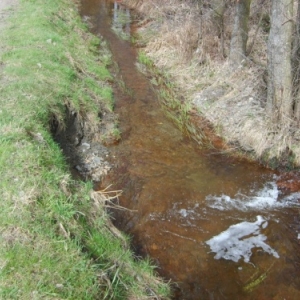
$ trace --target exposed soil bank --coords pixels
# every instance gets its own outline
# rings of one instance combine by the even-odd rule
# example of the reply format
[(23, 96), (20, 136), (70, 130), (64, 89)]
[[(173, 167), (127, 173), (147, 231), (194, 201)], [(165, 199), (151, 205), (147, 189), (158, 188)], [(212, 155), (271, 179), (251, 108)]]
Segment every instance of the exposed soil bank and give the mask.
[[(54, 115), (51, 121), (51, 131), (55, 140), (61, 146), (73, 172), (78, 172), (83, 178), (99, 182), (107, 173), (110, 170), (111, 166), (107, 160), (108, 154), (107, 148), (103, 145), (104, 141), (103, 136), (107, 134), (106, 128), (114, 125), (114, 121), (110, 121), (106, 117), (106, 121), (100, 120), (89, 119), (86, 114), (82, 115), (66, 105), (66, 114), (63, 127), (59, 122)], [(106, 114), (109, 114), (113, 120), (113, 114), (107, 112)]]

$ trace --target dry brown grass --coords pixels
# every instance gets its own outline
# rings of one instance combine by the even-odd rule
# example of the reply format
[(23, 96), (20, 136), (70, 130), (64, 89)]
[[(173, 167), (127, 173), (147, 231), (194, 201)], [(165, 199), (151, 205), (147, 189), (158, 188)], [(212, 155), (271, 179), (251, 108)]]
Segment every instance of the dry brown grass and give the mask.
[(165, 1), (153, 0), (123, 0), (124, 3), (136, 9), (150, 21), (140, 28), (141, 37), (146, 37), (144, 51), (154, 62), (157, 67), (164, 70), (177, 86), (186, 100), (194, 104), (197, 108), (214, 126), (217, 134), (221, 136), (230, 144), (252, 153), (259, 159), (264, 156), (269, 158), (282, 156), (289, 148), (295, 154), (295, 164), (300, 164), (300, 149), (298, 144), (300, 133), (296, 123), (290, 129), (283, 126), (279, 128), (271, 122), (265, 111), (266, 93), (266, 68), (267, 60), (266, 49), (269, 23), (268, 16), (270, 2), (261, 0), (253, 0), (251, 6), (251, 15), (249, 21), (248, 56), (243, 67), (235, 70), (230, 69), (226, 59), (229, 49), (234, 10), (233, 3), (229, 2), (225, 11), (223, 36), (220, 35), (220, 31), (215, 24), (213, 12), (210, 1), (189, 1), (169, 0)]

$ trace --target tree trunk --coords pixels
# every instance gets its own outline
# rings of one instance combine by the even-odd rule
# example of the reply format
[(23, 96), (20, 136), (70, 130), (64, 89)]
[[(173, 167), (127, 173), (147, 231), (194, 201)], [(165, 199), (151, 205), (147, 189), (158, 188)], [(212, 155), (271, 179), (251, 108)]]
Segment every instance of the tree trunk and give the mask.
[(296, 118), (298, 125), (300, 122), (300, 0), (298, 0), (297, 13), (296, 22), (296, 26), (295, 35), (293, 43), (293, 53), (292, 62), (294, 79), (293, 80), (295, 99), (295, 108), (294, 112), (295, 120)]
[(229, 61), (234, 66), (240, 65), (246, 56), (246, 48), (248, 37), (248, 21), (250, 12), (250, 8), (251, 0), (236, 0), (236, 5), (234, 25), (231, 39)]
[(292, 115), (293, 108), (292, 87), (292, 71), (291, 60), (293, 25), (292, 19), (293, 15), (293, 0), (273, 0), (271, 10), (271, 27), (268, 42), (268, 84), (267, 107), (267, 112), (269, 116), (272, 116), (274, 122), (278, 123), (280, 127), (283, 124), (289, 125)]
[(216, 26), (218, 38), (220, 38), (221, 42), (221, 53), (224, 59), (225, 55), (224, 38), (224, 20), (225, 4), (225, 0), (212, 0), (211, 3), (213, 11), (214, 18), (214, 22)]

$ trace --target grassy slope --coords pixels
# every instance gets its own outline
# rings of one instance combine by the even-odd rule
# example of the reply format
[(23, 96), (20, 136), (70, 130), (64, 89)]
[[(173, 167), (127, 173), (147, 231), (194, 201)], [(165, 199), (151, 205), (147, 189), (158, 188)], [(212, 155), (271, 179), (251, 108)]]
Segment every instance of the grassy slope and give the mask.
[(96, 38), (88, 34), (77, 13), (76, 7), (67, 0), (22, 0), (6, 31), (1, 33), (0, 43), (3, 50), (0, 57), (0, 166), (1, 174), (0, 189), (1, 193), (0, 206), (0, 299), (11, 299), (142, 299), (155, 294), (162, 299), (168, 292), (168, 287), (153, 276), (153, 269), (147, 261), (138, 262), (124, 245), (125, 238), (119, 239), (112, 233), (103, 208), (103, 196), (91, 193), (92, 183), (75, 182), (71, 179), (66, 162), (58, 145), (54, 143), (50, 132), (49, 123), (53, 115), (63, 123), (66, 104), (75, 110), (97, 114), (99, 105), (110, 111), (112, 104), (112, 93), (105, 81), (111, 78), (106, 66), (110, 61), (110, 56), (103, 47), (97, 48), (101, 42)]

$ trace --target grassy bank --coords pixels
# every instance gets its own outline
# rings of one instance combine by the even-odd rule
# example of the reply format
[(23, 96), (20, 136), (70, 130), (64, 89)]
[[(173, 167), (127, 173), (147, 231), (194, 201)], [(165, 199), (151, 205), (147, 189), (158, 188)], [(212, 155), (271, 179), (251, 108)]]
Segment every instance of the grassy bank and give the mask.
[(107, 82), (112, 79), (106, 67), (110, 62), (110, 56), (104, 46), (103, 42), (87, 33), (87, 28), (82, 24), (72, 1), (62, 0), (24, 0), (19, 3), (0, 39), (0, 165), (1, 175), (0, 188), (1, 192), (0, 207), (0, 299), (163, 299), (168, 292), (168, 286), (160, 282), (153, 274), (153, 269), (148, 261), (139, 261), (134, 258), (128, 247), (128, 240), (117, 232), (112, 227), (104, 210), (106, 196), (92, 191), (92, 184), (72, 180), (67, 164), (60, 148), (53, 140), (51, 133), (51, 122), (54, 118), (63, 127), (67, 108), (83, 116), (86, 114), (93, 115), (96, 121), (102, 110), (112, 111), (113, 102), (112, 92)]
[(183, 96), (181, 91), (172, 79), (167, 72), (156, 67), (155, 63), (147, 55), (143, 50), (140, 50), (138, 57), (138, 66), (141, 72), (151, 77), (151, 82), (163, 108), (165, 109), (165, 113), (181, 131), (185, 133), (196, 141), (200, 145), (203, 147), (210, 147), (212, 137), (206, 134), (207, 125), (201, 118), (201, 122), (195, 122), (191, 116), (194, 112), (191, 102), (186, 100)]

